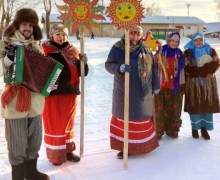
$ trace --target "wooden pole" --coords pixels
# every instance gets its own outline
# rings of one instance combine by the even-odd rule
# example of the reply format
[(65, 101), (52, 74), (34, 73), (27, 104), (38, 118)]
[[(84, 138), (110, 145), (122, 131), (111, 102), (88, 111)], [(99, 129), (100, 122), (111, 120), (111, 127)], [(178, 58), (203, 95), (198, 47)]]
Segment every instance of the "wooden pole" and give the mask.
[(157, 126), (156, 122), (156, 118), (155, 105), (155, 95), (153, 95), (153, 102), (152, 100), (153, 108), (153, 117), (154, 129), (156, 133)]
[[(124, 142), (123, 159), (123, 168), (126, 169), (128, 168), (128, 133), (129, 127), (128, 129), (129, 115), (129, 72), (125, 72), (125, 86), (124, 103)], [(125, 30), (125, 64), (130, 64), (129, 59), (130, 59), (129, 54), (130, 56), (129, 41), (129, 30)]]
[[(82, 157), (84, 152), (84, 78), (85, 74), (84, 69), (84, 62), (80, 61), (81, 80), (81, 100), (80, 117), (80, 157)], [(80, 29), (80, 52), (82, 56), (84, 53), (84, 29), (82, 25), (81, 24), (79, 31)]]

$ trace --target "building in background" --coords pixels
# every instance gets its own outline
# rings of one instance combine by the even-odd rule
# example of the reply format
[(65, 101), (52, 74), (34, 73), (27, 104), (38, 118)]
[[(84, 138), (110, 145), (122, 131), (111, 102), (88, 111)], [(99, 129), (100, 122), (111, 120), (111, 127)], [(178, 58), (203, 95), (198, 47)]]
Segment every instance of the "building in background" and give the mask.
[[(154, 38), (165, 39), (168, 34), (175, 31), (179, 32), (181, 36), (188, 37), (189, 37), (196, 32), (203, 32), (205, 23), (204, 21), (196, 17), (184, 16), (149, 16), (142, 18), (141, 23), (142, 28), (143, 26), (144, 32), (151, 31), (154, 37)], [(124, 34), (124, 30), (118, 30), (116, 26), (112, 23), (111, 19), (105, 15), (105, 20), (101, 21), (101, 20), (96, 21), (98, 25), (98, 26), (93, 27), (93, 33), (98, 37), (120, 37)], [(50, 20), (52, 24), (58, 22), (62, 22), (61, 20), (57, 18), (60, 14), (51, 14)], [(89, 36), (92, 34), (85, 28), (84, 36)], [(45, 14), (43, 14), (41, 19), (45, 19)], [(45, 24), (43, 27), (45, 28)]]
[(206, 23), (204, 27), (204, 32), (203, 32), (205, 36), (205, 37), (214, 38), (220, 38), (220, 22), (213, 22), (209, 23)]

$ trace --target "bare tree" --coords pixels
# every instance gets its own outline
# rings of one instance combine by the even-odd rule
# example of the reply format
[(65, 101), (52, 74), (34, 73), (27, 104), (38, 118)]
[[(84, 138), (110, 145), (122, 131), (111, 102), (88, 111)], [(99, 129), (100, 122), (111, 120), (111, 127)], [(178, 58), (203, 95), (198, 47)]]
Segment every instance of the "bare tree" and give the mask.
[(12, 10), (14, 6), (14, 0), (3, 0), (1, 1), (0, 10), (1, 15), (0, 13), (1, 20), (0, 25), (0, 39), (2, 39), (3, 31), (3, 30), (9, 23), (11, 19), (12, 14)]
[(46, 25), (46, 31), (47, 39), (49, 39), (49, 34), (50, 24), (50, 20), (51, 6), (51, 0), (43, 0), (44, 4), (44, 6), (46, 14), (46, 21), (45, 19)]
[(216, 3), (216, 9), (217, 21), (219, 21), (220, 19), (220, 0), (214, 0)]
[(0, 41), (2, 39), (3, 27), (3, 22), (4, 16), (3, 18), (4, 11), (4, 7), (3, 9), (4, 5), (4, 1), (2, 1), (4, 0), (0, 1), (0, 14), (2, 15), (0, 21)]
[[(34, 8), (38, 5), (41, 0), (19, 0), (21, 1), (16, 0), (0, 0), (0, 39), (2, 39), (3, 32), (5, 28), (6, 27), (7, 27), (10, 22), (13, 18), (14, 15), (16, 11), (22, 7), (25, 7)], [(16, 3), (14, 2), (16, 1)]]
[(147, 16), (160, 15), (161, 13), (161, 9), (158, 7), (157, 7), (155, 3), (153, 3), (149, 6), (145, 7), (145, 15)]

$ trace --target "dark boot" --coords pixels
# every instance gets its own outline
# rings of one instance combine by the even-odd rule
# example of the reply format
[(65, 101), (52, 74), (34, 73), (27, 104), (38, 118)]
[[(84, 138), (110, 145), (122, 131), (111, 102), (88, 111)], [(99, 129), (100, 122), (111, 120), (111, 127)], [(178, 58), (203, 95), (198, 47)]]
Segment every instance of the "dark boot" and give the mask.
[(196, 139), (200, 138), (199, 137), (198, 130), (196, 130), (192, 129), (192, 137)]
[(162, 134), (161, 136), (157, 136), (157, 139), (160, 140), (162, 139)]
[(73, 162), (79, 162), (80, 161), (80, 157), (76, 155), (73, 153), (67, 153), (66, 156), (67, 160)]
[(24, 169), (25, 167), (23, 162), (22, 164), (16, 165), (12, 165), (12, 180), (24, 180)]
[[(117, 155), (118, 160), (119, 159), (123, 159), (123, 152), (121, 150)], [(130, 156), (130, 154), (127, 155)]]
[(27, 180), (48, 180), (50, 179), (48, 175), (45, 174), (38, 171), (37, 168), (37, 159), (32, 159), (34, 160), (29, 160), (25, 161), (24, 165), (25, 163), (26, 174), (27, 172), (26, 176)]
[(209, 140), (210, 140), (210, 137), (206, 129), (204, 128), (206, 127), (202, 127), (201, 130), (201, 134), (204, 139)]
[(123, 152), (120, 151), (117, 155), (118, 160), (119, 159), (123, 159)]
[(166, 132), (166, 135), (172, 138), (178, 138), (178, 133), (174, 132), (172, 133)]
[(52, 163), (53, 165), (58, 166), (62, 165), (62, 163)]

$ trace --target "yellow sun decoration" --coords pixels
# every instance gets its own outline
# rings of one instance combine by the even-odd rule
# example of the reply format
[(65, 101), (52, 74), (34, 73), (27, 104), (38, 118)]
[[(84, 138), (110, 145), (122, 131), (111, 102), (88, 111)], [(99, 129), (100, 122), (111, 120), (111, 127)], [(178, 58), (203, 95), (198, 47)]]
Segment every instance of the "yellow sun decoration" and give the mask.
[(72, 33), (70, 34), (74, 34), (78, 29), (80, 25), (85, 25), (87, 29), (91, 32), (92, 32), (92, 23), (94, 23), (93, 19), (99, 20), (104, 18), (102, 15), (98, 14), (95, 12), (93, 7), (97, 4), (99, 0), (94, 0), (91, 2), (84, 0), (80, 0), (76, 1), (72, 0), (64, 0), (64, 1), (68, 6), (68, 12), (62, 14), (59, 18), (65, 21), (67, 21), (71, 23), (72, 27)]
[(109, 12), (108, 16), (112, 19), (112, 23), (119, 27), (118, 28), (118, 29), (122, 28), (126, 29), (130, 29), (135, 26), (140, 25), (140, 21), (143, 16), (143, 11), (144, 9), (140, 3), (140, 1), (138, 0), (126, 0), (126, 3), (125, 0), (112, 0), (109, 7), (108, 8), (108, 12)]

